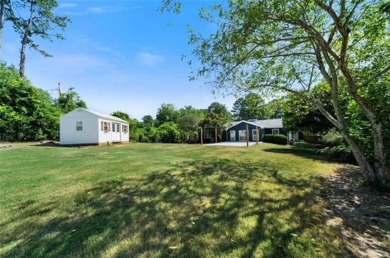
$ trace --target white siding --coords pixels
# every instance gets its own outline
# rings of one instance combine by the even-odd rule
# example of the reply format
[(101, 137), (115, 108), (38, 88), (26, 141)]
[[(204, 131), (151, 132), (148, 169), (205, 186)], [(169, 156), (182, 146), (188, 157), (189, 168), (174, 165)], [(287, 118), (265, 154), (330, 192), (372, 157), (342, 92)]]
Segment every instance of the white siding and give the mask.
[[(105, 116), (81, 108), (72, 111), (64, 115), (60, 118), (60, 143), (64, 145), (91, 144), (104, 144), (108, 142), (129, 142), (129, 132), (123, 132), (122, 125), (126, 125), (128, 129), (128, 124), (123, 122), (117, 121), (115, 117)], [(101, 130), (101, 122), (109, 122), (109, 130)], [(112, 127), (112, 123), (119, 124), (119, 132), (113, 132)], [(82, 130), (76, 130), (76, 123), (82, 121)]]
[[(65, 145), (76, 144), (98, 144), (98, 129), (97, 125), (98, 121), (98, 117), (94, 116), (95, 115), (89, 113), (82, 110), (76, 110), (64, 115), (60, 119), (60, 143)], [(76, 131), (76, 125), (77, 121), (82, 121), (83, 127), (81, 131)]]

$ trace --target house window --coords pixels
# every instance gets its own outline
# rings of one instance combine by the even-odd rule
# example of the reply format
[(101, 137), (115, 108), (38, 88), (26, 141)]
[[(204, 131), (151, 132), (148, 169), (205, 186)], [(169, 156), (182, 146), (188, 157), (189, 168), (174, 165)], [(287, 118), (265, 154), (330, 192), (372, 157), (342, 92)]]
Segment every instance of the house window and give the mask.
[(279, 134), (279, 129), (272, 129), (272, 134)]
[(116, 124), (113, 123), (112, 126), (112, 132), (115, 132), (116, 130)]
[(126, 125), (122, 125), (122, 132), (127, 133), (128, 131), (128, 126)]
[(82, 131), (83, 130), (83, 126), (82, 121), (76, 121), (76, 131)]

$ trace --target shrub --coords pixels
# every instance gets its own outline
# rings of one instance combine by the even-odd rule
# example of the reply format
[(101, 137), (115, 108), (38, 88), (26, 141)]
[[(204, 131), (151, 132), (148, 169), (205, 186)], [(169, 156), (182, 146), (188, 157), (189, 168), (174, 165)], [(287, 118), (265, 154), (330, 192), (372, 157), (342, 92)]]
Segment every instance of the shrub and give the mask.
[(323, 140), (325, 147), (318, 150), (317, 152), (325, 155), (332, 159), (340, 161), (349, 162), (354, 162), (355, 160), (351, 149), (346, 143), (341, 135), (337, 130), (333, 129), (331, 129), (323, 136)]
[(178, 129), (176, 124), (172, 122), (165, 122), (158, 128), (159, 132), (159, 136), (161, 140), (161, 142), (166, 143), (176, 143), (180, 141), (180, 133)]
[(271, 134), (266, 134), (265, 136), (264, 134), (263, 142), (271, 143), (275, 142), (273, 140), (273, 135)]
[(277, 134), (273, 135), (273, 142), (276, 144), (286, 145), (287, 143), (287, 136), (280, 134)]

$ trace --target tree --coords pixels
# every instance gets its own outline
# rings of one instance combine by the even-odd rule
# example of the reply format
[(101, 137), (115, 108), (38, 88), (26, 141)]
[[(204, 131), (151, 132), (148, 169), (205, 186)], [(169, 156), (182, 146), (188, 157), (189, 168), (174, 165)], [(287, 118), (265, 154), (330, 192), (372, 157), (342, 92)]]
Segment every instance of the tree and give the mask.
[(143, 125), (147, 127), (151, 127), (154, 126), (155, 122), (154, 118), (150, 115), (146, 115), (142, 118), (143, 124)]
[(207, 113), (205, 118), (202, 122), (202, 126), (208, 128), (216, 128), (219, 135), (219, 136), (216, 137), (222, 138), (221, 134), (222, 134), (223, 131), (225, 126), (230, 119), (231, 121), (231, 115), (228, 111), (225, 105), (222, 104), (217, 102), (213, 102), (207, 109)]
[(160, 125), (161, 125), (166, 122), (175, 122), (177, 117), (177, 112), (173, 104), (166, 104), (164, 102), (158, 110), (156, 116), (157, 124)]
[[(389, 153), (384, 136), (384, 123), (377, 111), (377, 103), (371, 102), (364, 92), (371, 91), (377, 92), (377, 84), (390, 72), (390, 41), (388, 40), (390, 15), (383, 7), (386, 1), (380, 0), (361, 1), (343, 0), (308, 0), (296, 1), (286, 0), (254, 1), (237, 0), (229, 2), (228, 8), (217, 4), (213, 9), (219, 17), (205, 18), (217, 20), (217, 32), (205, 37), (194, 33), (190, 37), (190, 43), (198, 45), (193, 51), (202, 64), (196, 75), (214, 78), (214, 86), (220, 88), (235, 86), (239, 89), (260, 90), (265, 93), (292, 93), (313, 104), (338, 130), (351, 148), (355, 158), (368, 182), (379, 187), (390, 189)], [(340, 100), (340, 91), (345, 91), (363, 115), (369, 126), (367, 133), (372, 135), (373, 160), (369, 158), (360, 144), (353, 137)], [(325, 80), (330, 89), (330, 100), (332, 104), (332, 112), (328, 111), (318, 97), (309, 90), (321, 80)], [(165, 0), (168, 9), (177, 7), (177, 1)]]
[(186, 114), (178, 118), (178, 124), (179, 128), (185, 132), (185, 135), (188, 140), (188, 142), (191, 142), (191, 136), (192, 136), (197, 133), (201, 119), (195, 114), (193, 114), (189, 113), (191, 114)]
[(161, 142), (166, 143), (176, 143), (180, 141), (180, 133), (176, 124), (171, 121), (170, 121), (162, 124), (158, 129), (159, 139), (160, 137)]
[(59, 98), (54, 101), (56, 105), (62, 113), (67, 113), (77, 108), (87, 108), (87, 107), (86, 103), (82, 100), (81, 99), (79, 95), (75, 90), (73, 87), (69, 88), (67, 92), (64, 93), (60, 92), (59, 94)]
[(12, 3), (16, 11), (12, 12), (19, 14), (19, 16), (13, 15), (8, 18), (12, 21), (14, 29), (20, 36), (21, 42), (20, 54), (19, 73), (21, 77), (24, 77), (25, 72), (26, 50), (27, 46), (37, 51), (46, 57), (51, 56), (47, 52), (41, 49), (34, 39), (34, 37), (38, 37), (52, 41), (53, 36), (57, 39), (64, 39), (63, 34), (57, 33), (51, 34), (51, 32), (58, 28), (64, 30), (66, 27), (68, 22), (70, 21), (68, 17), (55, 15), (53, 11), (58, 5), (57, 0), (17, 0)]
[(10, 0), (0, 0), (0, 62), (2, 59), (2, 47), (4, 23), (5, 19), (7, 19), (12, 16), (12, 11), (11, 4)]
[(189, 105), (190, 106), (185, 106), (185, 107), (178, 110), (177, 115), (177, 122), (176, 122), (180, 130), (181, 136), (183, 142), (187, 141), (190, 143), (198, 140), (198, 134), (200, 122), (205, 119), (205, 113), (206, 113), (204, 109), (197, 109)]
[(130, 115), (124, 112), (120, 111), (116, 111), (112, 113), (111, 114), (111, 115), (119, 118), (128, 122), (131, 120)]
[[(321, 134), (325, 133), (334, 127), (332, 123), (324, 117), (322, 113), (310, 103), (295, 94), (288, 94), (283, 100), (282, 104), (282, 108), (283, 126), (286, 130), (293, 131), (304, 131), (313, 134)], [(315, 95), (319, 98), (328, 112), (331, 112), (332, 108), (332, 104), (330, 102), (330, 93), (329, 89), (325, 83), (321, 83), (311, 91), (315, 91)]]
[(49, 139), (58, 139), (59, 133), (59, 120), (60, 112), (56, 109), (50, 96), (48, 93), (32, 86), (30, 82), (19, 76), (17, 71), (13, 68), (6, 67), (2, 65), (0, 67), (0, 141), (25, 141)]
[(233, 104), (232, 114), (236, 120), (260, 119), (264, 119), (268, 118), (266, 114), (265, 106), (265, 102), (264, 101), (261, 97), (260, 95), (253, 93), (249, 93), (244, 97), (238, 98)]

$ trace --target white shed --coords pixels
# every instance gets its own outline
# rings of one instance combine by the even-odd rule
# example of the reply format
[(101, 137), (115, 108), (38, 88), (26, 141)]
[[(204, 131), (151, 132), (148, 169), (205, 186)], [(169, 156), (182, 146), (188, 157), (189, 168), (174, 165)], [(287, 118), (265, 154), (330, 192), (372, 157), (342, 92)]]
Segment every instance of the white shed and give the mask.
[(95, 112), (82, 108), (78, 108), (60, 117), (60, 143), (63, 145), (95, 144), (104, 144), (108, 142), (112, 143), (119, 142), (129, 142), (129, 126), (128, 122), (116, 117)]

